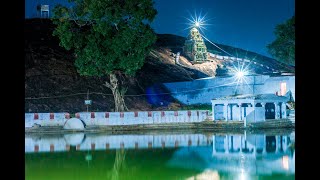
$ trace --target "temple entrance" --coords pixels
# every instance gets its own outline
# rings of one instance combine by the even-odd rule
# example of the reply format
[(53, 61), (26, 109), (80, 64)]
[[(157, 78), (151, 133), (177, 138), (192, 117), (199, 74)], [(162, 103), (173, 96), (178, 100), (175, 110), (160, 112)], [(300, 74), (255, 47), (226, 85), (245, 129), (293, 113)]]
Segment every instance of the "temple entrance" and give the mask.
[(275, 119), (275, 104), (273, 103), (266, 103), (265, 108), (265, 118), (268, 119)]

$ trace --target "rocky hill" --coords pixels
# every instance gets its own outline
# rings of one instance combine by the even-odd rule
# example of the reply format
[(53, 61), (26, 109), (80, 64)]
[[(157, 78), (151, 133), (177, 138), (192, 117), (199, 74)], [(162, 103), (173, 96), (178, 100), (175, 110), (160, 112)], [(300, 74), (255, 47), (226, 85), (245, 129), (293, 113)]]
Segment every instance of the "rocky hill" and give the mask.
[[(67, 51), (59, 46), (59, 40), (51, 35), (54, 27), (50, 20), (44, 19), (26, 19), (25, 25), (25, 112), (72, 112), (87, 111), (83, 101), (87, 98), (87, 93), (89, 90), (89, 97), (92, 101), (92, 106), (88, 109), (91, 111), (112, 111), (114, 106), (112, 93), (103, 85), (106, 78), (88, 77), (80, 76), (77, 72), (74, 66), (74, 55), (72, 51)], [(125, 82), (128, 87), (127, 96), (125, 100), (130, 110), (149, 110), (170, 109), (174, 103), (178, 103), (169, 94), (159, 95), (154, 94), (167, 92), (161, 83), (170, 82), (187, 81), (199, 78), (222, 75), (227, 72), (233, 61), (229, 60), (222, 60), (211, 58), (209, 62), (202, 64), (192, 64), (182, 53), (178, 62), (176, 62), (174, 57), (177, 52), (182, 52), (182, 48), (185, 38), (179, 36), (164, 34), (159, 34), (158, 39), (149, 55), (146, 59), (144, 66), (137, 73), (135, 77), (127, 77)], [(254, 61), (271, 67), (279, 71), (294, 72), (294, 67), (290, 67), (277, 62), (273, 59), (262, 56), (258, 54), (227, 46), (219, 45), (233, 52), (237, 52), (240, 57), (244, 58), (244, 56), (248, 58), (254, 57)], [(255, 70), (259, 73), (271, 73), (271, 70), (257, 64)], [(217, 51), (211, 44), (207, 43), (209, 51), (216, 54), (224, 55)], [(152, 103), (154, 98), (161, 98), (164, 103), (158, 104)], [(144, 94), (153, 94), (148, 96)]]

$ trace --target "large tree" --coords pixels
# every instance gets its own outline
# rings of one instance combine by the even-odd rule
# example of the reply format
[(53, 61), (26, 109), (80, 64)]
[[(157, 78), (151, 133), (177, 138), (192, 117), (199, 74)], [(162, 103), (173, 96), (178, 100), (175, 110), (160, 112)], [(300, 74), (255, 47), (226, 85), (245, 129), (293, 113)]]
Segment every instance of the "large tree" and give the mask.
[(269, 52), (273, 57), (282, 62), (287, 63), (291, 65), (295, 65), (295, 16), (293, 16), (293, 17), (286, 21), (285, 23), (277, 25), (275, 29), (276, 40), (272, 42), (273, 43), (267, 45), (267, 48)]
[(156, 41), (156, 36), (150, 24), (154, 19), (157, 13), (153, 6), (154, 2), (151, 0), (69, 0), (73, 5), (69, 7), (59, 5), (55, 7), (53, 21), (56, 27), (52, 35), (60, 37), (60, 45), (68, 50), (74, 50), (75, 56), (75, 65), (80, 75), (106, 77), (105, 86), (111, 89), (114, 97), (115, 105), (115, 111), (126, 111), (127, 109), (124, 100), (124, 95), (127, 89), (123, 85), (120, 77), (132, 76), (143, 66), (145, 58), (151, 49), (152, 44)]

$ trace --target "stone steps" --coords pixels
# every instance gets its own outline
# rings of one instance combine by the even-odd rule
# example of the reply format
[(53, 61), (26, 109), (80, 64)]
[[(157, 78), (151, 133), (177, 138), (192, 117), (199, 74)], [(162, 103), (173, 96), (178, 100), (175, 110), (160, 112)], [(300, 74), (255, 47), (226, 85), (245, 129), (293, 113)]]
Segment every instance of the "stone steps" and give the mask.
[[(114, 132), (126, 131), (149, 130), (184, 130), (188, 129), (193, 130), (221, 130), (223, 131), (244, 130), (244, 121), (202, 121), (204, 122), (188, 123), (178, 123), (156, 124), (152, 124), (130, 125), (124, 125), (102, 126), (88, 126), (81, 132)], [(295, 126), (293, 122), (289, 120), (267, 120), (267, 121), (251, 123), (247, 124), (247, 129), (269, 129), (290, 128), (294, 128)], [(61, 126), (54, 127), (49, 127), (27, 128), (25, 130), (26, 133), (31, 132), (29, 133), (37, 132), (41, 133), (64, 132), (79, 132), (72, 130), (66, 130)]]
[(291, 120), (287, 119), (285, 120), (269, 120), (261, 122), (257, 122), (248, 124), (248, 127), (253, 128), (294, 128), (295, 126), (293, 122)]

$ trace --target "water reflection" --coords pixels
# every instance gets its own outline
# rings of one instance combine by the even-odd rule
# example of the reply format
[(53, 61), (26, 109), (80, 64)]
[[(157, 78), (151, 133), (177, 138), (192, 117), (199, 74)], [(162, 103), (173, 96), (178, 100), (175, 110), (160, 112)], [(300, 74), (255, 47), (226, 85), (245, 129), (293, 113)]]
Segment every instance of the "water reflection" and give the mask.
[(189, 168), (192, 169), (196, 168), (200, 170), (210, 169), (214, 169), (220, 172), (234, 173), (247, 174), (245, 173), (254, 174), (266, 174), (279, 173), (294, 174), (295, 172), (294, 155), (295, 157), (294, 150), (291, 148), (292, 142), (290, 135), (282, 136), (270, 136), (254, 134), (246, 135), (212, 135), (212, 147), (207, 146), (203, 147), (183, 147), (174, 152), (173, 158), (169, 162), (168, 164), (173, 167)]
[[(48, 135), (26, 135), (25, 140), (26, 164), (26, 179), (41, 179), (40, 171), (34, 171), (38, 167), (43, 167), (44, 162), (48, 169), (41, 169), (45, 172), (52, 173), (52, 178), (79, 179), (85, 179), (89, 177), (92, 179), (110, 179), (114, 180), (123, 179), (223, 179), (254, 179), (263, 176), (268, 176), (277, 179), (274, 175), (276, 174), (278, 178), (294, 179), (295, 169), (294, 132), (279, 135), (261, 134), (252, 134), (245, 132), (242, 134), (217, 134), (207, 133), (168, 133), (146, 134), (124, 134), (120, 135), (94, 134), (86, 134), (82, 133), (72, 134)], [(77, 176), (65, 173), (54, 169), (59, 169), (60, 166), (67, 167), (73, 167), (74, 173), (82, 175)], [(90, 165), (92, 171), (86, 171), (83, 164), (84, 158), (87, 169)], [(161, 176), (152, 174), (153, 170), (162, 175)], [(61, 176), (53, 174), (54, 171), (57, 174), (61, 173)], [(74, 169), (82, 169), (82, 171), (78, 171)]]

